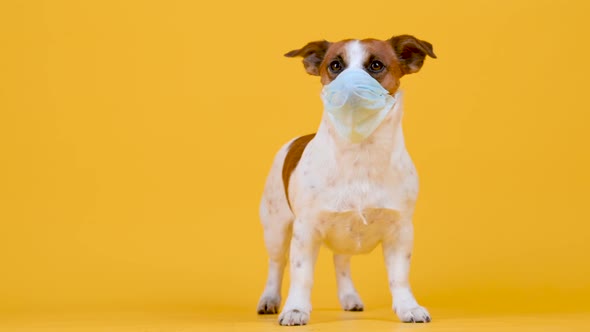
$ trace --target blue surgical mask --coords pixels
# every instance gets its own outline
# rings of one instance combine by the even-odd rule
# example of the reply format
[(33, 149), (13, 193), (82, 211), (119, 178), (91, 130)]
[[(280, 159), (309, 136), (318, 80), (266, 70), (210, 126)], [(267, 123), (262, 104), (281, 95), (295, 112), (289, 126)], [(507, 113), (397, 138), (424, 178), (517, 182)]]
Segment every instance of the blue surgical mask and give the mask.
[(340, 136), (354, 143), (361, 142), (372, 134), (382, 122), (386, 116), (396, 103), (397, 99), (389, 94), (376, 80), (363, 70), (359, 69), (346, 69), (336, 79), (329, 84), (324, 86), (321, 96), (324, 104), (324, 108), (336, 130)]

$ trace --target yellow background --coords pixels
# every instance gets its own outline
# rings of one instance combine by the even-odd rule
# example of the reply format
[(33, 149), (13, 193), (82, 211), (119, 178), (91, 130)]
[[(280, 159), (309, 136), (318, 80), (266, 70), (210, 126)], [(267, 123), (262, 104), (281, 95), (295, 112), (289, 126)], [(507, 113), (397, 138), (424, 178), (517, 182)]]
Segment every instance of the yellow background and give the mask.
[[(284, 58), (283, 54), (312, 40), (374, 37), (384, 39), (407, 32), (432, 43), (438, 59), (427, 59), (421, 72), (402, 79), (405, 96), (404, 128), (408, 147), (420, 174), (421, 190), (415, 218), (416, 239), (411, 277), (416, 297), (427, 307), (487, 311), (590, 311), (590, 214), (589, 204), (590, 172), (589, 25), (590, 1), (258, 1), (2, 1), (0, 5), (0, 312), (7, 314), (55, 311), (148, 310), (196, 310), (200, 308), (233, 308), (253, 311), (266, 279), (266, 256), (257, 211), (263, 184), (275, 152), (289, 138), (316, 131), (321, 112), (319, 78), (306, 75), (300, 60)], [(353, 276), (367, 309), (388, 307), (391, 301), (380, 251), (353, 259)], [(338, 308), (332, 263), (328, 250), (323, 250), (318, 261), (313, 296), (314, 308)]]

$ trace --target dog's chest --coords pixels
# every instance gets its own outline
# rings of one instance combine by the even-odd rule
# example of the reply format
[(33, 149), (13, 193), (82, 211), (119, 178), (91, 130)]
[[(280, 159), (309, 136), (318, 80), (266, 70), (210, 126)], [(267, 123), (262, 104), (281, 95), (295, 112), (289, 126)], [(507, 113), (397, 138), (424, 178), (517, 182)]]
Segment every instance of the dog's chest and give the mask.
[(417, 192), (417, 178), (414, 167), (403, 145), (397, 151), (392, 144), (369, 145), (359, 145), (349, 149), (335, 152), (333, 148), (321, 140), (321, 136), (318, 141), (312, 141), (304, 153), (294, 175), (293, 201), (296, 207), (295, 214), (306, 214), (325, 244), (335, 252), (346, 254), (356, 254), (370, 252), (381, 242), (384, 236), (390, 235), (397, 230), (401, 214), (413, 207)]
[(375, 208), (366, 208), (359, 211), (352, 210), (343, 212), (321, 211), (318, 215), (315, 229), (320, 235), (325, 245), (336, 253), (345, 254), (354, 254), (367, 253), (373, 250), (382, 240), (384, 236), (388, 236), (394, 233), (397, 229), (399, 219), (399, 212), (391, 209)]
[(335, 152), (329, 145), (319, 141), (312, 141), (303, 154), (301, 161), (294, 174), (294, 188), (293, 197), (301, 207), (307, 210), (340, 212), (355, 211), (380, 208), (394, 210), (404, 210), (409, 202), (413, 204), (417, 191), (417, 179), (414, 167), (404, 147), (397, 151), (389, 144), (375, 144), (357, 145), (352, 148)]
[[(310, 181), (306, 191), (315, 192), (307, 204), (318, 213), (313, 222), (324, 243), (335, 252), (346, 254), (355, 254), (371, 252), (383, 239), (384, 234), (389, 234), (395, 230), (399, 221), (400, 211), (404, 209), (407, 197), (404, 193), (404, 188), (397, 173), (391, 170), (388, 162), (375, 160), (371, 163), (367, 158), (363, 163), (360, 158), (343, 162), (342, 160), (330, 167), (331, 163), (325, 163), (323, 171), (318, 172), (318, 179)], [(312, 183), (318, 184), (317, 190), (311, 189)]]

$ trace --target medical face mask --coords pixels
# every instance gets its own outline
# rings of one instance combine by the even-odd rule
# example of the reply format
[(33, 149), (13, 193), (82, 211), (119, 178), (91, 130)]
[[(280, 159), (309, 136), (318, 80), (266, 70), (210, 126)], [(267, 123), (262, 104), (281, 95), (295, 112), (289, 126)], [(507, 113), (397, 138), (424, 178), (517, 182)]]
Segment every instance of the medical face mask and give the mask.
[(391, 96), (388, 91), (381, 86), (376, 80), (363, 70), (359, 69), (347, 69), (340, 74), (336, 79), (329, 84), (324, 86), (321, 96), (324, 104), (324, 108), (339, 135), (344, 138), (354, 143), (361, 142), (372, 134), (382, 122), (386, 116), (396, 103), (398, 99)]

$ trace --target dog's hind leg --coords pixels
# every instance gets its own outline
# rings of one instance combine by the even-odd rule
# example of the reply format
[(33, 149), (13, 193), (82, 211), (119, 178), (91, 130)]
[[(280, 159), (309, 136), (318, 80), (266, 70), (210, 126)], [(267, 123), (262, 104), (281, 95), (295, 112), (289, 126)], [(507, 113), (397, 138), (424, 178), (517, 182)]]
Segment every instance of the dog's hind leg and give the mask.
[(257, 306), (257, 310), (258, 314), (278, 314), (281, 301), (281, 290), (284, 271), (288, 258), (294, 217), (288, 204), (284, 191), (282, 176), (282, 167), (287, 151), (288, 143), (278, 152), (266, 182), (265, 188), (260, 207), (260, 216), (264, 231), (264, 238), (269, 257), (269, 266), (268, 275), (265, 288)]
[(360, 297), (354, 286), (351, 276), (350, 267), (350, 255), (344, 255), (334, 254), (333, 257), (336, 275), (338, 291), (338, 298), (343, 309), (347, 311), (364, 311), (364, 306)]
[(269, 266), (268, 275), (264, 291), (259, 301), (257, 308), (258, 314), (278, 314), (281, 301), (281, 292), (283, 276), (288, 257), (292, 227), (291, 223), (285, 222), (277, 222), (276, 224), (272, 223), (264, 232), (265, 242), (269, 256)]

